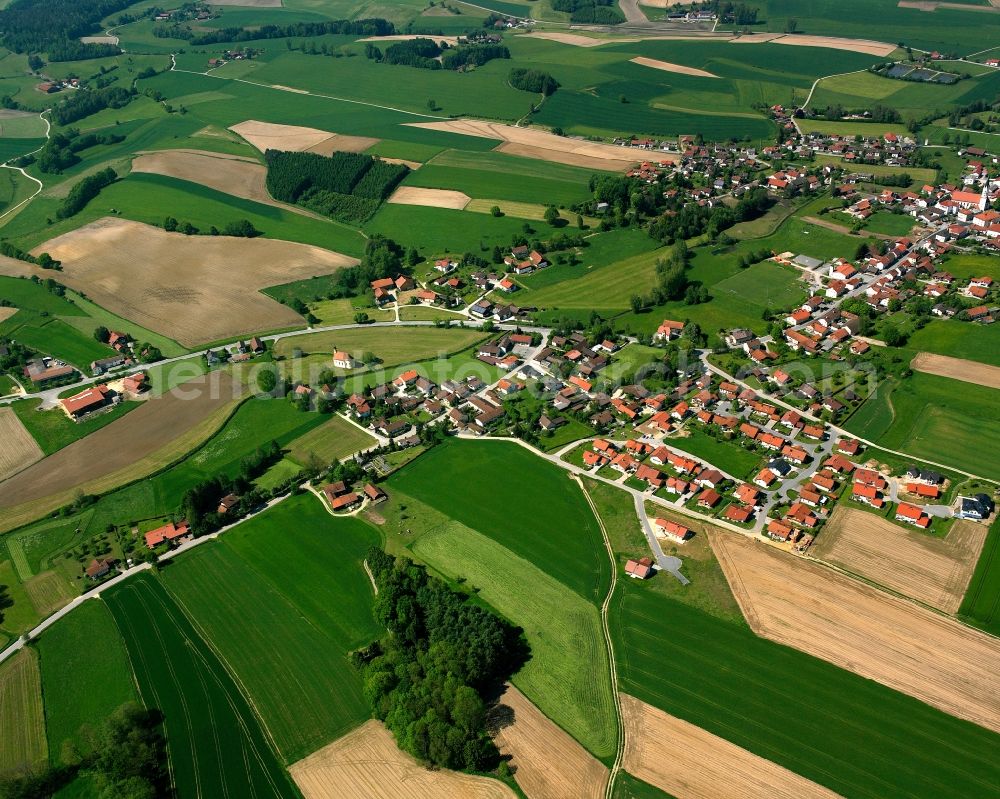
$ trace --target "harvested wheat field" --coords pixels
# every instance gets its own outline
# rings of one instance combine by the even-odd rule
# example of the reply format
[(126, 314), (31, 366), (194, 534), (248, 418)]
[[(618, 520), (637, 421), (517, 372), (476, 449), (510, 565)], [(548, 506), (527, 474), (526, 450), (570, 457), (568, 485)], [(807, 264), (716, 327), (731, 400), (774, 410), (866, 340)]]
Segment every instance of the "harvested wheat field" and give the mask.
[(119, 37), (112, 35), (97, 35), (93, 36), (86, 36), (80, 37), (80, 42), (83, 44), (104, 44), (117, 45), (119, 42)]
[(13, 315), (17, 313), (18, 309), (14, 307), (8, 306), (2, 306), (0, 309), (0, 324), (13, 316)]
[(430, 771), (398, 749), (390, 732), (378, 721), (370, 720), (359, 728), (291, 766), (289, 771), (305, 799), (515, 799), (514, 791), (496, 780), (444, 770)]
[(64, 263), (59, 280), (104, 308), (188, 346), (302, 324), (302, 318), (291, 309), (260, 293), (264, 287), (329, 273), (359, 263), (356, 259), (317, 247), (285, 241), (260, 238), (249, 239), (220, 236), (187, 236), (129, 220), (104, 218), (39, 245), (35, 252), (47, 252)]
[(710, 540), (731, 588), (751, 628), (761, 636), (795, 648), (911, 696), (946, 712), (1000, 733), (1000, 641), (942, 615), (886, 593), (820, 565), (743, 536), (709, 532)]
[(248, 120), (228, 128), (262, 152), (271, 149), (299, 152), (307, 150), (334, 136), (333, 132), (306, 127)]
[(625, 694), (621, 694), (623, 721), (626, 730), (623, 768), (629, 773), (679, 799), (837, 799), (837, 794), (730, 742)]
[(888, 56), (897, 49), (896, 45), (883, 42), (857, 39), (799, 34), (788, 34), (772, 40), (773, 43), (787, 45), (797, 46), (820, 47), (839, 50), (851, 51), (881, 57)]
[(3, 445), (0, 449), (0, 482), (34, 463), (42, 458), (43, 452), (12, 409), (8, 407), (1, 407), (0, 412), (0, 441)]
[(341, 152), (362, 153), (381, 141), (377, 138), (336, 134), (331, 137), (307, 149), (307, 152), (328, 156), (335, 152)]
[(77, 490), (96, 494), (163, 468), (205, 440), (221, 426), (244, 389), (225, 372), (214, 372), (187, 382), (161, 397), (151, 398), (117, 420), (45, 458), (0, 484), (0, 509), (4, 509), (0, 527), (5, 530), (59, 507), (72, 499)]
[(141, 153), (133, 160), (132, 171), (160, 174), (198, 183), (229, 194), (262, 203), (277, 204), (270, 196), (265, 187), (266, 168), (256, 160), (239, 156), (197, 150), (177, 149)]
[(841, 505), (837, 507), (812, 549), (812, 554), (901, 594), (911, 597), (950, 614), (957, 613), (986, 538), (988, 527), (965, 520), (956, 521), (944, 540), (918, 531), (906, 529), (874, 514)]
[[(404, 123), (412, 126), (498, 140), (502, 142), (497, 151), (544, 160), (612, 171), (619, 171), (642, 159), (633, 150), (613, 145), (560, 136), (538, 129), (520, 127), (471, 119), (460, 119), (437, 122)], [(676, 156), (658, 153), (658, 157), (668, 160), (675, 160)]]
[(631, 62), (663, 71), (702, 77), (717, 78), (719, 76), (704, 70), (645, 57), (636, 57), (629, 60)]
[(546, 716), (514, 686), (508, 684), (500, 699), (499, 712), (494, 711), (495, 717), (502, 719), (506, 714), (505, 708), (513, 711), (513, 720), (509, 723), (501, 722), (494, 739), (502, 754), (512, 756), (511, 763), (517, 783), (529, 799), (554, 799), (561, 797), (576, 799), (599, 799), (603, 796), (609, 770), (588, 752), (574, 739)]
[(467, 195), (459, 191), (401, 186), (388, 198), (387, 203), (394, 204), (414, 205), (457, 210), (462, 210), (469, 203), (471, 198)]
[(24, 589), (39, 616), (43, 619), (67, 604), (78, 595), (67, 580), (55, 572), (50, 570), (36, 575), (23, 583)]
[(529, 38), (544, 39), (574, 46), (585, 47), (594, 47), (606, 44), (626, 43), (639, 42), (639, 38), (624, 37), (614, 38), (600, 38), (570, 33), (565, 33), (554, 31), (538, 31), (523, 35)]
[(934, 354), (926, 352), (920, 352), (915, 356), (910, 365), (913, 370), (932, 374), (984, 386), (989, 388), (1000, 389), (1000, 367), (989, 365), (975, 361)]

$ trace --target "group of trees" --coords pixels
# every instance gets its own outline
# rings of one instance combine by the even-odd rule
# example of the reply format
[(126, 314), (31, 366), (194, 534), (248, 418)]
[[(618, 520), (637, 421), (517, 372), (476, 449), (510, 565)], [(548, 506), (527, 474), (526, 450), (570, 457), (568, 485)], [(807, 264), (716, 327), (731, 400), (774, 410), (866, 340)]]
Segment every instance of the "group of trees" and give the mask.
[[(235, 237), (252, 238), (262, 235), (261, 231), (256, 228), (250, 220), (244, 218), (224, 224), (221, 230), (214, 225), (210, 227), (208, 235), (217, 236), (221, 235)], [(198, 235), (201, 231), (189, 221), (180, 222), (172, 216), (167, 216), (164, 221), (163, 228), (168, 232), (180, 232), (186, 235)]]
[(393, 23), (381, 18), (370, 18), (355, 20), (335, 20), (319, 22), (303, 22), (286, 25), (269, 24), (254, 28), (230, 27), (196, 34), (191, 31), (179, 34), (179, 38), (189, 38), (192, 45), (202, 46), (220, 43), (249, 41), (295, 37), (300, 38), (320, 37), (325, 35), (380, 36), (392, 35), (396, 32)]
[(82, 89), (74, 92), (51, 109), (50, 116), (51, 121), (57, 125), (62, 126), (70, 124), (106, 108), (121, 108), (129, 104), (135, 95), (133, 91), (119, 87), (110, 86), (105, 88), (93, 89)]
[(749, 6), (744, 3), (736, 3), (731, 0), (713, 0), (705, 6), (714, 11), (718, 17), (719, 21), (725, 23), (734, 23), (740, 26), (748, 26), (755, 25), (758, 21), (759, 8)]
[[(667, 257), (658, 259), (655, 266), (656, 276), (656, 283), (648, 296), (634, 295), (630, 301), (633, 312), (637, 313), (645, 308), (683, 299), (689, 288), (689, 282), (686, 273), (689, 256), (689, 252), (685, 242), (682, 238), (673, 247)], [(704, 301), (693, 294), (691, 304)]]
[(20, 53), (31, 52), (45, 52), (95, 31), (100, 20), (133, 4), (134, 0), (49, 0), (18, 0), (0, 11), (0, 39), (5, 47)]
[(84, 178), (73, 186), (56, 211), (56, 216), (60, 219), (65, 219), (73, 216), (83, 209), (87, 204), (98, 195), (103, 188), (110, 185), (117, 180), (118, 176), (113, 168), (108, 167)]
[(545, 96), (551, 96), (561, 85), (549, 73), (539, 70), (534, 70), (523, 68), (516, 68), (510, 71), (509, 81), (514, 88), (534, 93), (540, 93)]
[(58, 174), (81, 161), (77, 153), (91, 147), (118, 143), (124, 140), (124, 136), (117, 134), (99, 134), (93, 133), (81, 135), (77, 129), (71, 128), (52, 134), (36, 158), (30, 157), (19, 162), (22, 166), (32, 163), (36, 160), (41, 171), (50, 174)]
[(61, 262), (52, 258), (48, 253), (41, 253), (37, 256), (33, 256), (28, 252), (23, 250), (7, 240), (2, 240), (0, 243), (0, 254), (12, 258), (35, 264), (44, 269), (55, 269), (57, 270), (61, 268)]
[(50, 62), (61, 62), (110, 57), (121, 54), (122, 50), (115, 44), (101, 44), (91, 43), (85, 44), (79, 41), (73, 40), (51, 45), (47, 53)]
[(614, 0), (552, 0), (553, 10), (569, 13), (571, 22), (585, 24), (617, 25), (625, 22), (624, 14), (619, 10)]
[(286, 202), (297, 203), (345, 222), (362, 222), (372, 215), (383, 201), (409, 172), (409, 168), (402, 164), (393, 164), (365, 154), (337, 152), (328, 157), (312, 153), (269, 150), (264, 154), (267, 165), (266, 187), (273, 197)]
[(457, 70), (472, 66), (480, 66), (494, 59), (510, 59), (509, 50), (501, 44), (487, 43), (480, 43), (451, 47), (447, 43), (429, 38), (414, 39), (396, 42), (387, 47), (384, 52), (369, 42), (365, 47), (365, 54), (367, 58), (389, 64), (402, 65), (434, 70), (439, 69)]
[(364, 693), (374, 712), (394, 734), (398, 745), (421, 761), (445, 768), (485, 771), (496, 766), (500, 755), (485, 728), (486, 700), (527, 660), (528, 650), (522, 631), (427, 573), (426, 569), (405, 558), (395, 558), (374, 547), (366, 557), (378, 589), (374, 615), (389, 633), (380, 640), (351, 656), (364, 678)]
[(158, 799), (172, 796), (168, 770), (165, 740), (161, 731), (161, 713), (156, 710), (144, 709), (130, 703), (117, 710), (103, 725), (95, 737), (93, 751), (72, 765), (51, 766), (42, 772), (18, 777), (0, 782), (0, 799), (48, 799), (83, 772), (90, 775), (97, 795), (103, 798), (128, 799)]

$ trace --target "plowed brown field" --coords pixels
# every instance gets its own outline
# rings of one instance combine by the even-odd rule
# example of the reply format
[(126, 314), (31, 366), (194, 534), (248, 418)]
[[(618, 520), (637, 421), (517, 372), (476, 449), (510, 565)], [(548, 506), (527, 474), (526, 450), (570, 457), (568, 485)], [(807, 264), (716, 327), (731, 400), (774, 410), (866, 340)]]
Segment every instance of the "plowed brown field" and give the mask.
[(305, 799), (515, 799), (515, 793), (501, 782), (492, 779), (443, 770), (430, 771), (398, 749), (392, 736), (379, 721), (370, 720), (359, 728), (291, 766), (289, 770)]
[(0, 482), (14, 474), (26, 468), (43, 457), (43, 453), (39, 446), (29, 433), (13, 410), (8, 407), (1, 407), (0, 412)]
[(626, 729), (626, 744), (623, 768), (629, 773), (680, 799), (836, 799), (838, 795), (780, 766), (678, 718), (674, 717), (631, 696), (621, 694), (623, 718)]
[(512, 756), (510, 763), (513, 768), (515, 780), (529, 799), (555, 799), (560, 796), (569, 799), (599, 799), (603, 796), (609, 770), (579, 743), (546, 716), (514, 686), (508, 685), (500, 700), (501, 705), (513, 711), (513, 722), (502, 726), (494, 738), (502, 754)]
[(815, 563), (737, 534), (710, 533), (710, 539), (732, 590), (750, 626), (759, 635), (800, 650), (916, 698), (943, 711), (1000, 732), (1000, 641), (944, 616), (888, 594)]

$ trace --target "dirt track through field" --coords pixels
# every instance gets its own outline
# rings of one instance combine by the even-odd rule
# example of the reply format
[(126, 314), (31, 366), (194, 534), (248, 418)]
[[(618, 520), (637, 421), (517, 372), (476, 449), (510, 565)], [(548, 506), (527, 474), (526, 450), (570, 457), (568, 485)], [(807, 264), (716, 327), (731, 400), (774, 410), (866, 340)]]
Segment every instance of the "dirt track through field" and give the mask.
[(688, 722), (672, 716), (629, 695), (621, 694), (624, 722), (628, 731), (624, 768), (629, 773), (679, 799), (836, 799), (838, 794)]
[(233, 404), (239, 390), (226, 372), (216, 372), (184, 384), (175, 391), (149, 400), (115, 421), (43, 459), (0, 484), (0, 508), (8, 509), (85, 488), (104, 477), (129, 469), (197, 428), (218, 412)]
[[(496, 150), (517, 155), (579, 166), (618, 171), (642, 160), (644, 156), (633, 149), (559, 136), (546, 131), (472, 119), (458, 119), (438, 122), (404, 123), (410, 126), (499, 140), (503, 143)], [(657, 157), (666, 160), (676, 160), (677, 156), (658, 153)]]
[(769, 545), (738, 535), (714, 532), (708, 535), (730, 586), (751, 628), (759, 635), (800, 650), (916, 698), (943, 711), (1000, 733), (1000, 641), (937, 613), (885, 593), (814, 562), (779, 551)]
[(714, 78), (718, 78), (719, 76), (704, 70), (645, 57), (636, 57), (629, 60), (634, 63), (663, 71), (694, 76)]
[(498, 780), (445, 770), (427, 770), (410, 756), (399, 750), (391, 733), (379, 721), (371, 720), (350, 733), (291, 766), (289, 772), (306, 799), (516, 799), (513, 791)]
[(157, 227), (115, 218), (104, 218), (38, 246), (35, 252), (47, 252), (64, 263), (60, 281), (112, 312), (188, 346), (302, 324), (302, 318), (291, 309), (260, 293), (261, 288), (333, 272), (358, 262), (353, 258), (317, 247), (287, 241), (169, 233)]
[(0, 475), (0, 482), (28, 467), (43, 457), (43, 453), (39, 446), (10, 407), (0, 407)]
[(500, 700), (500, 705), (513, 711), (513, 723), (502, 725), (494, 740), (503, 755), (512, 755), (511, 763), (516, 781), (529, 799), (551, 799), (555, 797), (572, 797), (576, 799), (599, 799), (603, 796), (609, 770), (573, 738), (547, 717), (515, 687), (508, 684)]
[(388, 198), (387, 203), (394, 204), (413, 205), (458, 210), (462, 210), (469, 203), (471, 198), (460, 191), (401, 186)]
[(920, 352), (915, 356), (910, 365), (913, 370), (936, 375), (1000, 390), (1000, 367), (985, 364), (980, 362), (946, 356), (925, 352)]
[(919, 531), (906, 529), (872, 513), (842, 505), (837, 507), (812, 549), (812, 554), (819, 559), (828, 561), (879, 584), (950, 614), (956, 613), (962, 601), (986, 537), (987, 526), (961, 520), (955, 523), (944, 540)]

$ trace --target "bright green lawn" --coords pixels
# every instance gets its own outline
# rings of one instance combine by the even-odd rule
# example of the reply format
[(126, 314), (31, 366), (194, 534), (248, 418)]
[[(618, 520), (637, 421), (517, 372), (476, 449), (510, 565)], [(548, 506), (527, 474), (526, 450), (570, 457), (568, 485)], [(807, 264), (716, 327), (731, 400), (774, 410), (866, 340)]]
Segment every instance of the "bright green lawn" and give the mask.
[(325, 465), (342, 459), (376, 444), (375, 438), (339, 416), (333, 416), (325, 423), (291, 442), (289, 446), (290, 458), (301, 465), (307, 465), (315, 458)]
[(120, 705), (138, 700), (132, 675), (119, 632), (104, 602), (88, 601), (55, 623), (38, 641), (50, 758), (57, 763), (75, 763), (74, 753), (87, 754), (89, 750), (86, 730), (96, 730)]
[(1000, 635), (1000, 520), (994, 518), (971, 580), (959, 611), (960, 615), (972, 623), (985, 629), (995, 635)]
[(747, 479), (758, 467), (761, 459), (759, 455), (744, 448), (737, 443), (719, 441), (702, 431), (689, 425), (689, 435), (684, 437), (670, 438), (669, 445), (686, 452), (716, 467), (740, 480)]
[(121, 403), (113, 409), (80, 422), (72, 422), (60, 408), (36, 411), (41, 401), (34, 398), (12, 402), (11, 407), (46, 455), (50, 454), (103, 427), (137, 407), (139, 403), (129, 401)]

